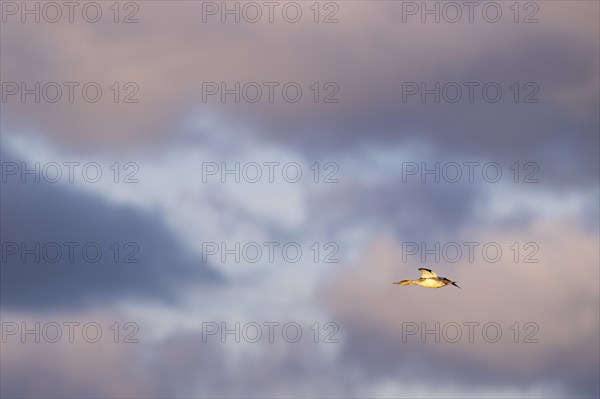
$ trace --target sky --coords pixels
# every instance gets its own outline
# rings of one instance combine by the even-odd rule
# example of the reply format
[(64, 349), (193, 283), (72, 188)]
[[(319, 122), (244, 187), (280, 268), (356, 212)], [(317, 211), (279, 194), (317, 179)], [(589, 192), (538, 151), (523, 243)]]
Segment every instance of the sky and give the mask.
[[(70, 5), (63, 2), (1, 0), (0, 5), (0, 326), (0, 396), (9, 398), (194, 398), (315, 397), (440, 398), (461, 397), (594, 398), (600, 396), (600, 113), (600, 5), (594, 1), (405, 2), (401, 1), (85, 1)], [(391, 284), (418, 278), (423, 266), (459, 284), (436, 289)]]

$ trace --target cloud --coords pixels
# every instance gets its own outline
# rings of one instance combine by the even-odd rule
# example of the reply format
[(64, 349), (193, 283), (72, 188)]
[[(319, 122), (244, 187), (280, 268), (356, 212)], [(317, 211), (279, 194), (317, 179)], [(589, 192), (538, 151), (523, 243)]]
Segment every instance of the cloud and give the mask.
[[(110, 148), (113, 142), (128, 148), (157, 145), (169, 140), (174, 125), (196, 105), (253, 126), (264, 135), (312, 153), (366, 142), (392, 143), (427, 138), (436, 149), (459, 155), (482, 155), (492, 159), (538, 161), (547, 172), (548, 180), (561, 185), (581, 185), (597, 177), (598, 118), (599, 90), (597, 50), (597, 3), (579, 3), (566, 7), (544, 3), (538, 24), (515, 24), (509, 16), (497, 24), (441, 24), (401, 23), (401, 5), (390, 3), (371, 4), (368, 9), (359, 4), (342, 4), (339, 24), (316, 24), (308, 20), (298, 24), (241, 24), (201, 23), (201, 4), (188, 4), (177, 7), (145, 3), (141, 11), (145, 17), (137, 24), (110, 24), (110, 35), (105, 24), (56, 24), (49, 30), (47, 25), (6, 24), (7, 36), (16, 37), (3, 46), (3, 68), (7, 81), (96, 81), (105, 87), (105, 97), (110, 98), (110, 83), (135, 81), (140, 88), (138, 105), (105, 101), (26, 105), (14, 100), (5, 105), (3, 130), (43, 127), (65, 145)], [(303, 84), (306, 100), (293, 105), (284, 101), (234, 104), (202, 103), (202, 82), (235, 82), (293, 81)], [(442, 103), (401, 102), (403, 81), (448, 82), (498, 82), (505, 89), (501, 103)], [(308, 86), (316, 82), (338, 82), (340, 103), (334, 104), (313, 104)], [(535, 82), (539, 87), (538, 104), (514, 103), (509, 85)], [(55, 51), (37, 51), (38, 47)], [(69, 43), (58, 48), (55, 43)], [(530, 93), (522, 87), (521, 94)]]
[(163, 339), (153, 340), (146, 335), (149, 326), (140, 323), (139, 343), (112, 343), (113, 335), (105, 329), (118, 320), (121, 326), (127, 318), (121, 314), (93, 311), (85, 314), (56, 313), (51, 316), (5, 313), (4, 320), (24, 320), (30, 329), (34, 321), (39, 321), (42, 325), (50, 321), (63, 320), (96, 321), (109, 336), (96, 343), (88, 343), (80, 339), (68, 344), (65, 339), (59, 343), (20, 343), (15, 335), (8, 337), (8, 343), (2, 343), (2, 395), (13, 397), (166, 397), (341, 397), (431, 397), (451, 393), (461, 397), (527, 397), (552, 396), (548, 387), (534, 386), (524, 389), (517, 386), (502, 386), (481, 388), (456, 384), (445, 384), (442, 390), (423, 381), (410, 380), (408, 375), (370, 375), (355, 367), (334, 344), (314, 343), (311, 337), (294, 344), (284, 342), (236, 343), (231, 340), (224, 344), (217, 338), (203, 343), (201, 329), (178, 331)]
[[(22, 183), (16, 179), (9, 179), (1, 188), (2, 217), (1, 223), (4, 260), (1, 267), (2, 307), (11, 309), (80, 308), (96, 303), (117, 303), (124, 300), (175, 301), (185, 288), (199, 288), (207, 284), (218, 284), (221, 279), (218, 272), (211, 270), (167, 233), (163, 225), (148, 213), (129, 206), (115, 206), (73, 189), (66, 184), (40, 183)], [(55, 243), (46, 255), (38, 249), (40, 262), (36, 263), (33, 255), (26, 255), (27, 264), (21, 261), (21, 249), (14, 255), (6, 247), (9, 243), (33, 249), (38, 242), (41, 248), (47, 244)], [(21, 162), (4, 151), (3, 162)], [(67, 242), (76, 242), (71, 260)], [(61, 248), (60, 255), (56, 254), (58, 260), (54, 263), (56, 245)], [(96, 258), (96, 247), (101, 249), (97, 262), (89, 261)], [(84, 254), (83, 248), (89, 242), (92, 249)], [(125, 259), (139, 262), (126, 264)], [(113, 246), (118, 243), (119, 253)]]
[[(451, 381), (474, 386), (506, 384), (511, 380), (523, 387), (552, 381), (571, 395), (593, 397), (598, 395), (597, 375), (599, 370), (597, 337), (600, 329), (597, 310), (598, 297), (598, 270), (597, 237), (566, 221), (555, 220), (535, 223), (527, 231), (472, 231), (450, 241), (468, 241), (470, 236), (480, 242), (496, 241), (505, 249), (514, 242), (534, 241), (540, 246), (539, 263), (513, 263), (512, 254), (503, 256), (498, 263), (477, 262), (468, 263), (463, 260), (454, 265), (428, 264), (430, 268), (459, 282), (462, 289), (425, 290), (420, 287), (399, 287), (390, 283), (399, 279), (416, 277), (420, 261), (413, 265), (402, 261), (401, 245), (397, 240), (381, 237), (356, 265), (340, 269), (340, 273), (321, 289), (322, 298), (348, 334), (343, 351), (345, 359), (368, 374), (381, 375), (410, 375), (418, 380), (427, 374), (427, 380)], [(433, 343), (433, 336), (424, 344), (419, 337), (402, 342), (403, 323), (424, 323), (428, 329), (434, 330), (436, 321), (442, 326), (451, 323), (480, 322), (480, 328), (487, 322), (498, 322), (504, 333), (501, 342), (490, 344), (476, 334), (474, 343), (468, 343), (466, 326), (460, 343)], [(539, 326), (539, 343), (515, 343), (509, 327), (517, 321), (521, 327), (530, 320)]]

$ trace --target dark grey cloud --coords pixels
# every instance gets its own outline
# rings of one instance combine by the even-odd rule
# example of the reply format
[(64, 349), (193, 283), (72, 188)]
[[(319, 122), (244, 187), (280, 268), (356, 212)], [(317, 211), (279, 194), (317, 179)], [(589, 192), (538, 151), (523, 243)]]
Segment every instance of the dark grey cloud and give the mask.
[[(8, 243), (26, 244), (27, 248), (34, 248), (35, 244), (57, 243), (62, 249), (62, 254), (56, 263), (50, 262), (56, 252), (52, 249), (36, 263), (34, 255), (28, 255), (24, 264), (18, 255), (7, 255), (1, 266), (1, 303), (3, 308), (41, 309), (46, 308), (77, 308), (100, 303), (112, 303), (126, 299), (152, 301), (175, 301), (183, 289), (200, 289), (208, 284), (219, 284), (221, 277), (198, 258), (191, 254), (171, 237), (156, 216), (128, 207), (112, 205), (75, 190), (67, 184), (37, 183), (30, 181), (24, 184), (10, 178), (1, 188), (1, 237), (6, 249)], [(89, 262), (81, 253), (85, 243), (93, 243), (102, 249), (98, 263)], [(80, 245), (74, 249), (74, 261), (69, 260), (67, 242), (76, 242)], [(111, 248), (116, 241), (121, 249), (116, 263)], [(8, 163), (16, 160), (4, 151), (1, 160)], [(138, 259), (139, 263), (122, 263), (126, 255), (131, 255), (130, 259)], [(92, 248), (88, 259), (94, 259), (96, 251)], [(133, 242), (135, 246), (124, 247)]]
[[(312, 109), (318, 117), (306, 118), (302, 111), (285, 113), (285, 120), (265, 118), (272, 131), (289, 133), (291, 142), (307, 145), (310, 151), (324, 151), (367, 142), (392, 143), (425, 140), (446, 156), (483, 157), (496, 161), (531, 161), (539, 163), (549, 184), (580, 185), (598, 178), (599, 119), (600, 95), (592, 94), (598, 83), (597, 43), (593, 41), (582, 42), (570, 37), (545, 33), (525, 36), (511, 45), (491, 43), (487, 49), (459, 67), (449, 68), (444, 57), (431, 57), (431, 50), (423, 49), (423, 58), (437, 63), (434, 68), (415, 69), (392, 51), (377, 56), (369, 67), (360, 73), (365, 79), (358, 79), (352, 68), (341, 69), (336, 78), (342, 88), (340, 104)], [(406, 103), (402, 103), (402, 84), (406, 82), (427, 82), (430, 88), (436, 81), (443, 85), (449, 82), (479, 82), (474, 104), (463, 101), (453, 104), (445, 102), (433, 103), (431, 94), (426, 103), (421, 103), (419, 95), (411, 96)], [(539, 86), (538, 103), (514, 103), (513, 92), (508, 89), (515, 82), (534, 82)], [(481, 87), (487, 82), (497, 82), (504, 90), (499, 103), (489, 103), (481, 99)], [(530, 91), (521, 89), (521, 98)]]

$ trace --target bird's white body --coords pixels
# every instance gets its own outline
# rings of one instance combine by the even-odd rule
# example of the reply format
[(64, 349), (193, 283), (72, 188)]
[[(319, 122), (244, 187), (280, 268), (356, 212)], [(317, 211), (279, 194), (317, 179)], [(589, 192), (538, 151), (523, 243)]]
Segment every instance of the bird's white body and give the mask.
[(424, 278), (426, 279), (421, 279), (417, 280), (417, 284), (427, 288), (438, 288), (442, 287), (446, 285), (447, 284), (443, 282), (436, 278)]

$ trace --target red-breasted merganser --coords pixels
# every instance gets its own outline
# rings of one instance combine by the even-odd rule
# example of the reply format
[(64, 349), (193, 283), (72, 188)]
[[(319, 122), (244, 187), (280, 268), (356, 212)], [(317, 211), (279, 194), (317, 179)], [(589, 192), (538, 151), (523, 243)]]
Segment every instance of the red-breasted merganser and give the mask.
[(460, 288), (456, 283), (444, 277), (438, 277), (435, 272), (429, 269), (423, 268), (418, 269), (421, 273), (421, 277), (417, 280), (403, 280), (398, 282), (394, 282), (393, 284), (406, 285), (419, 285), (426, 288), (438, 288), (443, 287), (449, 284), (456, 286), (458, 288)]

